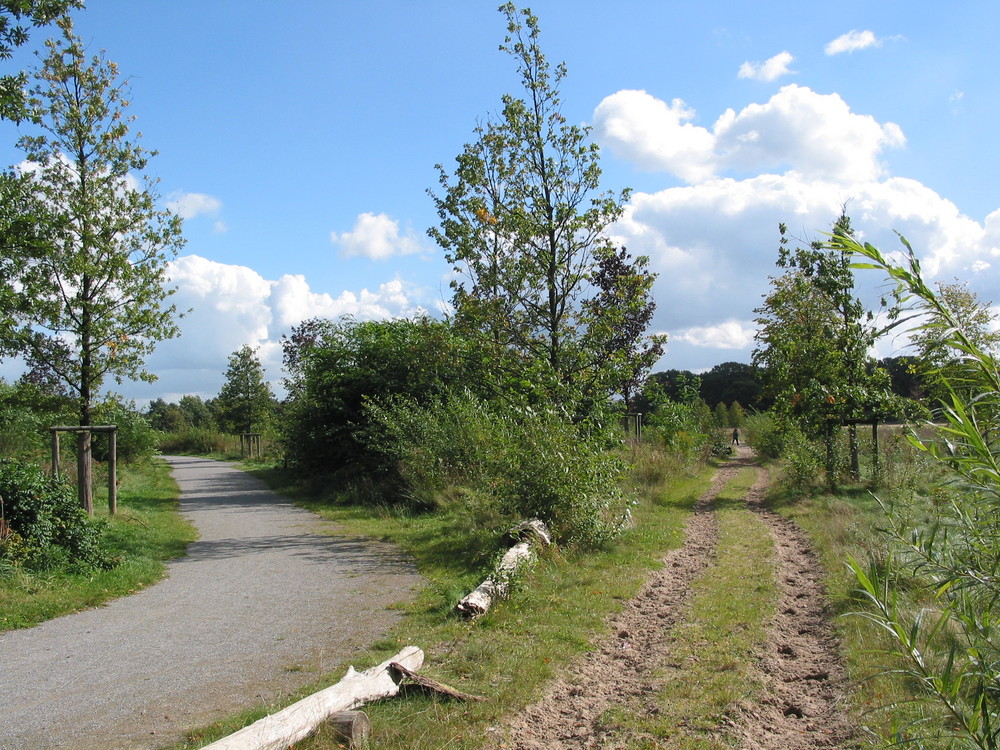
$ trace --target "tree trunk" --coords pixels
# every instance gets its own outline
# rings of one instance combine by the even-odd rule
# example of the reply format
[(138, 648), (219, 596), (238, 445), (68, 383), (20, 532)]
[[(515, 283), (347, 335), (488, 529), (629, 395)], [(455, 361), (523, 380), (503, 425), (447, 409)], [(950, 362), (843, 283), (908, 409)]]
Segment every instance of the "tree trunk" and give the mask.
[(93, 515), (92, 476), (91, 434), (88, 429), (77, 434), (77, 453), (78, 469), (77, 473), (78, 485), (78, 498), (81, 506), (89, 515)]

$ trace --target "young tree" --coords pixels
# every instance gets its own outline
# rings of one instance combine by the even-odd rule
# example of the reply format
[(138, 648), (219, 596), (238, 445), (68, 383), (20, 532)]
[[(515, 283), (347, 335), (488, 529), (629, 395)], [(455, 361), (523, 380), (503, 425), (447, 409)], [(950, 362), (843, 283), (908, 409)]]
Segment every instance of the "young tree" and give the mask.
[(8, 242), (2, 294), (12, 315), (2, 329), (4, 348), (22, 353), (68, 386), (77, 400), (80, 424), (90, 424), (93, 403), (106, 378), (155, 380), (143, 365), (158, 341), (178, 335), (173, 306), (167, 306), (165, 266), (182, 244), (180, 218), (156, 207), (155, 181), (136, 175), (146, 168), (149, 153), (130, 137), (126, 81), (119, 78), (116, 66), (99, 55), (89, 58), (68, 17), (58, 21), (63, 36), (47, 42), (48, 49), (29, 99), (30, 120), (39, 131), (18, 141), (27, 158), (19, 180), (8, 174), (8, 186), (16, 184), (24, 189), (19, 198), (27, 215), (41, 217), (27, 241)]
[[(904, 679), (931, 710), (921, 713), (913, 724), (893, 727), (892, 745), (968, 747), (996, 750), (1000, 733), (1000, 647), (996, 635), (1000, 597), (997, 575), (1000, 563), (1000, 450), (993, 434), (1000, 409), (1000, 368), (995, 352), (979, 340), (980, 332), (924, 280), (919, 263), (905, 238), (906, 264), (891, 264), (876, 247), (847, 237), (833, 239), (836, 246), (865, 260), (856, 267), (881, 270), (897, 286), (910, 308), (924, 320), (919, 329), (964, 360), (960, 371), (941, 371), (941, 384), (948, 394), (942, 410), (943, 423), (910, 434), (910, 442), (949, 469), (942, 480), (944, 502), (934, 502), (933, 514), (927, 514), (925, 500), (886, 503), (887, 523), (883, 528), (890, 545), (888, 553), (881, 545), (869, 568), (849, 560), (870, 607), (858, 613), (891, 638), (892, 665), (882, 673)], [(912, 603), (916, 591), (934, 600), (931, 606), (914, 607)], [(907, 598), (901, 603), (901, 586)]]
[(264, 378), (264, 372), (255, 348), (245, 345), (230, 356), (225, 382), (217, 399), (217, 407), (222, 427), (232, 433), (249, 433), (262, 431), (269, 423), (271, 414), (275, 406), (275, 399), (269, 385)]
[[(789, 249), (785, 225), (780, 226), (781, 237), (778, 266), (788, 269), (783, 276), (772, 280), (773, 291), (758, 312), (757, 348), (754, 353), (754, 364), (762, 367), (778, 411), (796, 419), (807, 434), (827, 441), (827, 481), (836, 481), (832, 444), (834, 426), (848, 425), (852, 475), (859, 476), (856, 425), (859, 420), (875, 420), (894, 407), (887, 374), (868, 355), (879, 333), (872, 314), (854, 294), (854, 279), (849, 255), (838, 248), (812, 242), (807, 248)], [(843, 213), (833, 226), (833, 238), (853, 236), (849, 218)]]
[(663, 338), (642, 339), (653, 309), (648, 293), (655, 277), (647, 271), (647, 258), (634, 259), (614, 248), (602, 233), (618, 217), (628, 194), (598, 193), (600, 174), (598, 146), (588, 142), (589, 128), (568, 124), (561, 110), (559, 87), (567, 71), (563, 63), (551, 69), (538, 44), (538, 19), (525, 9), (519, 13), (511, 2), (500, 7), (507, 20), (508, 34), (501, 48), (515, 59), (525, 98), (504, 95), (502, 114), (475, 129), (475, 138), (458, 157), (453, 178), (438, 164), (442, 195), (433, 195), (441, 225), (429, 231), (462, 278), (453, 283), (455, 319), (461, 329), (476, 333), (491, 354), (503, 390), (520, 392), (535, 400), (553, 400), (575, 410), (606, 399), (611, 392), (633, 393), (640, 374), (660, 355)]

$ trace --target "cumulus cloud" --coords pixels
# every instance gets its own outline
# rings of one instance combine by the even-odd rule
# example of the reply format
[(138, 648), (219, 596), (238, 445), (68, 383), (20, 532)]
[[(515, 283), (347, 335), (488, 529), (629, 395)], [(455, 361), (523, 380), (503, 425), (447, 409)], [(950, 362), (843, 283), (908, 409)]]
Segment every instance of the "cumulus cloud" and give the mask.
[(784, 51), (761, 63), (747, 61), (743, 63), (738, 73), (738, 78), (771, 82), (782, 76), (792, 73), (789, 67), (794, 58), (789, 52)]
[(342, 255), (346, 257), (366, 257), (373, 260), (383, 261), (395, 256), (412, 254), (420, 251), (422, 247), (419, 237), (411, 230), (401, 231), (398, 222), (383, 213), (377, 214), (366, 212), (358, 216), (353, 230), (343, 233), (331, 232), (331, 242), (340, 246)]
[(313, 317), (336, 318), (348, 314), (362, 321), (414, 315), (418, 309), (410, 289), (400, 280), (384, 282), (375, 290), (343, 291), (337, 296), (312, 291), (304, 276), (287, 274), (276, 280), (268, 280), (251, 268), (217, 262), (195, 255), (178, 257), (168, 265), (168, 276), (176, 291), (171, 300), (180, 311), (188, 311), (180, 321), (182, 337), (160, 343), (148, 363), (149, 369), (158, 374), (159, 380), (153, 386), (131, 384), (126, 395), (132, 398), (145, 399), (164, 394), (195, 394), (210, 398), (217, 395), (223, 381), (229, 355), (245, 345), (255, 347), (273, 385), (279, 386), (281, 377), (280, 337), (301, 321)]
[(749, 173), (778, 170), (793, 171), (812, 178), (848, 181), (875, 179), (885, 171), (880, 157), (884, 149), (904, 146), (906, 137), (895, 123), (880, 124), (870, 116), (854, 113), (838, 94), (820, 94), (800, 85), (785, 85), (764, 104), (750, 104), (739, 111), (725, 110), (710, 129), (692, 124), (696, 114), (677, 98), (669, 105), (644, 91), (620, 91), (604, 99), (595, 110), (594, 127), (598, 138), (611, 152), (645, 170), (668, 172), (691, 184), (702, 183), (726, 171)]
[(859, 31), (855, 30), (851, 30), (828, 43), (825, 48), (825, 54), (831, 56), (844, 53), (848, 53), (874, 46), (881, 46), (881, 40), (877, 39), (873, 32), (869, 30)]
[(224, 233), (227, 228), (224, 222), (217, 218), (222, 210), (223, 205), (222, 201), (213, 196), (202, 193), (187, 193), (177, 192), (170, 195), (166, 205), (168, 209), (186, 221), (202, 216), (216, 218), (214, 228), (217, 233)]
[(756, 331), (756, 327), (751, 322), (730, 320), (711, 326), (696, 326), (676, 333), (671, 337), (671, 341), (683, 341), (699, 347), (707, 347), (728, 350), (740, 350), (745, 349), (753, 343)]
[[(671, 345), (661, 367), (673, 367), (672, 356), (699, 359), (707, 366), (732, 359), (748, 360), (753, 346), (753, 318), (768, 291), (768, 278), (781, 272), (776, 266), (779, 223), (786, 223), (792, 236), (803, 244), (822, 237), (845, 206), (859, 235), (889, 253), (902, 250), (896, 231), (912, 242), (930, 279), (966, 278), (983, 299), (1000, 299), (1000, 277), (990, 272), (1000, 257), (1000, 209), (981, 223), (964, 215), (955, 204), (917, 180), (891, 175), (882, 159), (884, 151), (906, 144), (901, 128), (852, 111), (838, 94), (823, 95), (795, 85), (784, 87), (767, 101), (723, 113), (709, 129), (694, 124), (696, 114), (679, 101), (669, 105), (645, 92), (623, 91), (606, 98), (595, 112), (595, 131), (602, 146), (642, 168), (661, 170), (690, 184), (634, 193), (621, 218), (612, 228), (612, 240), (650, 258), (651, 268), (659, 273), (653, 292), (658, 305), (652, 327), (669, 332)], [(873, 308), (884, 293), (884, 280), (875, 273), (858, 273), (859, 292)]]

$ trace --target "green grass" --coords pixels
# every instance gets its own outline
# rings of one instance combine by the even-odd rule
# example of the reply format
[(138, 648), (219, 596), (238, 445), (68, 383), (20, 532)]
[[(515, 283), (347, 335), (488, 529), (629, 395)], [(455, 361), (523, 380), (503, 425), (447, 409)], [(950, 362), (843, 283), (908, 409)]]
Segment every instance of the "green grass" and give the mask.
[[(681, 544), (683, 522), (712, 477), (710, 469), (693, 476), (680, 471), (665, 477), (663, 464), (648, 455), (639, 455), (644, 498), (635, 511), (635, 524), (617, 544), (596, 553), (578, 554), (555, 550), (547, 551), (513, 594), (476, 622), (465, 621), (451, 612), (455, 602), (481, 581), (490, 557), (465, 545), (469, 533), (465, 521), (452, 512), (417, 514), (359, 506), (313, 505), (320, 513), (339, 524), (343, 532), (393, 541), (411, 554), (429, 583), (413, 602), (403, 605), (406, 615), (396, 628), (361, 653), (347, 654), (341, 666), (301, 692), (305, 695), (339, 680), (349, 662), (360, 670), (379, 663), (410, 643), (424, 649), (425, 661), (421, 673), (467, 692), (488, 697), (486, 702), (462, 703), (416, 694), (364, 707), (373, 722), (371, 746), (385, 749), (462, 748), (478, 750), (508, 716), (540, 695), (545, 682), (604, 632), (606, 618), (636, 593), (647, 576), (669, 550)], [(196, 747), (229, 733), (266, 712), (261, 710), (197, 732), (184, 747)], [(339, 747), (335, 741), (321, 735), (295, 746), (300, 749), (327, 750)]]
[(719, 731), (739, 701), (752, 701), (759, 686), (751, 671), (766, 637), (766, 627), (775, 610), (779, 590), (773, 576), (760, 573), (773, 569), (773, 540), (766, 527), (742, 500), (757, 474), (752, 470), (745, 470), (725, 487), (713, 503), (719, 530), (717, 553), (711, 565), (693, 584), (688, 614), (673, 630), (670, 667), (658, 676), (663, 686), (655, 698), (655, 710), (633, 705), (617, 706), (606, 713), (603, 724), (612, 733), (617, 746), (636, 748), (676, 748), (680, 750), (715, 750), (734, 747), (731, 740)]
[(15, 568), (0, 575), (0, 632), (32, 626), (51, 618), (101, 604), (111, 599), (132, 593), (160, 579), (165, 571), (165, 560), (183, 555), (187, 544), (197, 538), (194, 528), (177, 514), (178, 488), (170, 476), (169, 468), (162, 460), (119, 466), (118, 515), (108, 517), (106, 487), (95, 492), (95, 516), (107, 523), (105, 546), (122, 562), (111, 570), (76, 573), (58, 572), (29, 573)]

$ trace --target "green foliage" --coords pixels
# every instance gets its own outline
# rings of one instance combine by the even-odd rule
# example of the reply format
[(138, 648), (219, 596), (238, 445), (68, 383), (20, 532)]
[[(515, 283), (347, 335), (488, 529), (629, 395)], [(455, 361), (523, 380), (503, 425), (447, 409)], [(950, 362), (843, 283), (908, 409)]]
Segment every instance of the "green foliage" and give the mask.
[(801, 494), (810, 495), (823, 485), (824, 469), (824, 447), (810, 440), (799, 430), (793, 427), (787, 430), (782, 440), (782, 453), (785, 460), (782, 480), (782, 484)]
[(365, 402), (403, 396), (421, 405), (439, 402), (451, 388), (484, 388), (486, 364), (480, 359), (477, 348), (455, 331), (451, 323), (426, 317), (411, 319), (359, 322), (349, 318), (307, 321), (295, 328), (284, 344), (289, 393), (288, 416), (284, 438), (289, 463), (309, 474), (338, 473), (344, 480), (364, 476), (377, 483), (392, 485), (397, 479), (397, 466), (378, 450), (368, 433), (371, 421), (365, 411)]
[[(94, 409), (94, 418), (98, 424), (113, 424), (117, 426), (116, 447), (118, 460), (127, 462), (151, 457), (156, 452), (158, 439), (156, 433), (151, 427), (145, 417), (137, 411), (134, 404), (124, 404), (120, 400), (112, 398), (101, 403)], [(108, 461), (110, 447), (109, 436), (105, 433), (95, 433), (93, 437), (92, 453), (95, 460)]]
[(79, 505), (73, 490), (69, 485), (56, 481), (31, 464), (0, 460), (0, 497), (4, 524), (0, 524), (0, 559), (36, 571), (70, 566), (105, 567), (111, 563), (99, 548), (103, 525), (91, 520)]
[(232, 438), (216, 430), (192, 427), (188, 427), (181, 430), (160, 435), (158, 445), (161, 452), (166, 455), (187, 454), (201, 455), (224, 454), (232, 449)]
[[(888, 262), (876, 247), (845, 237), (834, 237), (834, 246), (864, 258), (856, 267), (882, 270), (897, 286), (899, 295), (924, 321), (918, 329), (964, 360), (962, 368), (941, 370), (941, 382), (949, 398), (942, 414), (947, 422), (924, 435), (913, 433), (912, 444), (947, 468), (954, 478), (947, 493), (940, 493), (933, 517), (926, 523), (914, 522), (913, 502), (887, 506), (886, 539), (892, 551), (888, 559), (868, 566), (851, 561), (862, 598), (869, 606), (858, 614), (882, 629), (892, 642), (891, 655), (903, 666), (893, 666), (891, 673), (908, 677), (929, 711), (918, 723), (899, 723), (891, 739), (923, 747), (939, 739), (955, 747), (997, 748), (1000, 743), (1000, 646), (996, 638), (997, 604), (1000, 598), (996, 574), (1000, 567), (1000, 452), (995, 441), (995, 423), (1000, 410), (1000, 370), (996, 359), (955, 311), (923, 281), (920, 265), (907, 241), (902, 240), (908, 254), (905, 267)], [(915, 612), (899, 605), (901, 577), (925, 593), (925, 605)]]
[(408, 397), (369, 402), (364, 410), (371, 423), (372, 446), (397, 466), (402, 482), (400, 492), (410, 500), (429, 507), (447, 506), (488, 526), (487, 532), (496, 536), (523, 518), (537, 517), (547, 522), (558, 539), (573, 546), (594, 547), (610, 541), (625, 527), (631, 501), (620, 488), (625, 465), (610, 451), (614, 438), (592, 426), (577, 425), (553, 412), (485, 403), (467, 391), (459, 391), (425, 406)]
[(757, 455), (763, 458), (774, 459), (780, 458), (783, 454), (787, 432), (787, 427), (781, 424), (771, 412), (761, 412), (747, 417), (744, 424), (744, 441), (755, 448)]
[(264, 371), (255, 348), (246, 345), (230, 355), (224, 383), (216, 402), (216, 407), (220, 424), (223, 429), (233, 434), (263, 432), (270, 427), (276, 404), (274, 396), (269, 385), (264, 378)]
[(631, 258), (624, 249), (615, 248), (604, 232), (619, 217), (628, 193), (600, 193), (599, 149), (589, 141), (589, 128), (570, 124), (562, 113), (559, 88), (567, 72), (564, 63), (552, 68), (540, 50), (538, 19), (526, 10), (519, 13), (511, 2), (501, 6), (509, 32), (501, 48), (515, 60), (525, 98), (505, 94), (501, 114), (476, 128), (474, 139), (457, 158), (453, 176), (438, 164), (441, 195), (433, 195), (441, 224), (428, 232), (439, 244), (460, 277), (452, 283), (455, 320), (460, 329), (476, 337), (494, 365), (490, 376), (499, 391), (516, 394), (533, 404), (555, 403), (571, 411), (585, 413), (617, 392), (629, 401), (645, 372), (661, 354), (664, 337), (643, 337), (655, 306), (649, 293), (655, 277), (648, 269), (648, 258)]
[(180, 218), (156, 207), (155, 181), (145, 178), (136, 186), (136, 176), (146, 168), (148, 154), (129, 133), (127, 83), (120, 79), (116, 66), (99, 55), (88, 59), (83, 42), (74, 35), (71, 22), (66, 16), (58, 21), (62, 37), (49, 40), (29, 98), (30, 121), (35, 130), (18, 141), (28, 167), (18, 176), (8, 173), (0, 183), (3, 206), (13, 206), (0, 219), (0, 233), (5, 252), (0, 256), (0, 292), (6, 317), (0, 326), (0, 348), (21, 352), (70, 389), (79, 406), (80, 424), (92, 423), (91, 406), (107, 377), (154, 379), (144, 368), (144, 360), (159, 341), (179, 335), (172, 306), (167, 306), (165, 266), (182, 244)]
[[(779, 266), (787, 269), (784, 275), (772, 280), (772, 291), (761, 308), (757, 308), (758, 345), (754, 353), (754, 363), (762, 368), (768, 393), (774, 400), (773, 409), (786, 421), (796, 423), (809, 439), (830, 439), (837, 426), (884, 419), (899, 414), (902, 408), (891, 391), (888, 374), (867, 354), (882, 331), (874, 325), (875, 317), (854, 295), (854, 280), (849, 254), (838, 247), (814, 242), (807, 248), (789, 249), (785, 225), (780, 226)], [(834, 225), (832, 237), (851, 238), (852, 230), (849, 217), (842, 214)], [(859, 477), (859, 458), (853, 425), (849, 433), (852, 476)], [(827, 449), (826, 478), (832, 488), (839, 478), (833, 451)], [(890, 320), (899, 315), (897, 306), (888, 309)]]
[[(28, 26), (40, 27), (49, 24), (72, 8), (81, 8), (84, 4), (79, 0), (3, 0), (0, 4), (0, 59), (9, 59), (16, 48), (24, 45), (29, 39)], [(19, 122), (27, 116), (25, 99), (23, 91), (27, 78), (22, 74), (0, 76), (0, 118)]]

